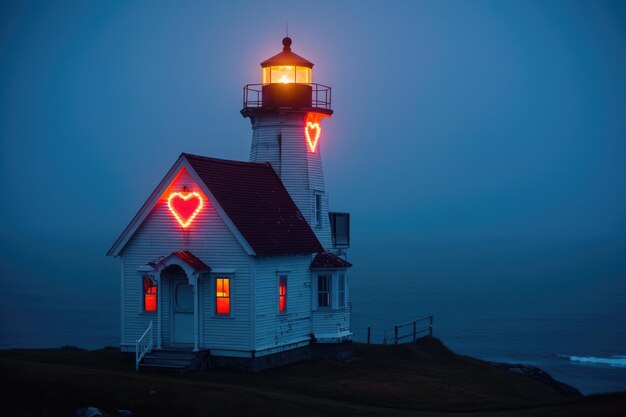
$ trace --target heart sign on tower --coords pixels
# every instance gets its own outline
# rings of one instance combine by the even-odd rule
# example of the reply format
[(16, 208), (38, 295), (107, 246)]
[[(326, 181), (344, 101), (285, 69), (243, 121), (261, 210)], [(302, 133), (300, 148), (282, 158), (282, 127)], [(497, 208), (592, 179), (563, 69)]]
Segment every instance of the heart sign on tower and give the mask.
[(321, 128), (319, 123), (307, 122), (305, 129), (305, 133), (311, 152), (315, 152), (316, 146), (321, 133)]
[(311, 112), (307, 114), (305, 122), (306, 122), (304, 132), (310, 149), (312, 153), (315, 153), (316, 149), (321, 133), (321, 119), (329, 116), (322, 113), (315, 113)]
[(172, 192), (169, 196), (167, 202), (169, 210), (183, 228), (187, 228), (193, 221), (202, 209), (204, 204), (201, 195), (197, 192), (182, 193), (180, 192)]

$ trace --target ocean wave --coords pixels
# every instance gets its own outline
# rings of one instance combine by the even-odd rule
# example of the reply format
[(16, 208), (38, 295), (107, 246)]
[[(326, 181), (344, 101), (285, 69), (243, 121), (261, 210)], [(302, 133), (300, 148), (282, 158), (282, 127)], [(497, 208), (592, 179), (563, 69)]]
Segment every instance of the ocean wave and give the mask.
[(576, 362), (590, 364), (599, 364), (612, 366), (619, 367), (626, 367), (626, 356), (597, 357), (591, 356), (577, 356), (561, 355), (570, 359), (571, 361)]

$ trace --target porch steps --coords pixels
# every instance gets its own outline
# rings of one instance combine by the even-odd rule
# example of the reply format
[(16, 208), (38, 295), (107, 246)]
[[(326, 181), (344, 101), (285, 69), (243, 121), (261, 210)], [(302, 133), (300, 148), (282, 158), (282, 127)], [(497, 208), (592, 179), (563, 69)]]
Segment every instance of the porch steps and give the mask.
[(165, 349), (163, 350), (153, 350), (149, 353), (147, 353), (139, 365), (140, 370), (168, 370), (182, 372), (192, 372), (202, 370), (208, 367), (209, 356), (208, 351), (195, 352), (188, 350), (182, 350), (178, 349), (174, 350)]

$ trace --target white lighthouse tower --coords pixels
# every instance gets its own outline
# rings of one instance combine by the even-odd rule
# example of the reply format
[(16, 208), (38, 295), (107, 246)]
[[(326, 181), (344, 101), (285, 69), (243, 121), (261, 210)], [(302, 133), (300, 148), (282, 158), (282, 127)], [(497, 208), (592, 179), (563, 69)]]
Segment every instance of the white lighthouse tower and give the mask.
[[(326, 250), (342, 256), (347, 245), (349, 220), (347, 213), (336, 213), (329, 216), (328, 199), (325, 191), (321, 155), (324, 139), (321, 120), (332, 115), (330, 87), (312, 82), (312, 68), (314, 64), (291, 51), (292, 40), (286, 36), (282, 41), (283, 51), (262, 62), (262, 84), (249, 84), (244, 87), (244, 99), (242, 115), (250, 119), (253, 131), (250, 158), (250, 162), (269, 162), (279, 176), (292, 198)], [(341, 235), (339, 241), (332, 234), (337, 228), (333, 227), (338, 223)]]

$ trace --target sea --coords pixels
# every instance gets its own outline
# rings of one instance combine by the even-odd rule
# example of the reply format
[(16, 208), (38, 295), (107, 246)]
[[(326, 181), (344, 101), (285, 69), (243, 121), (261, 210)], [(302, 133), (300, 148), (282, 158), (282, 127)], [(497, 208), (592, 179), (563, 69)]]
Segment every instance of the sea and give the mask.
[[(392, 343), (395, 325), (433, 315), (433, 334), (455, 352), (490, 361), (529, 364), (542, 368), (556, 379), (571, 385), (588, 394), (626, 390), (626, 241), (618, 239), (562, 240), (522, 239), (408, 239), (353, 239), (348, 258), (354, 265), (349, 274), (352, 311), (352, 327), (356, 341), (366, 342), (369, 327), (372, 343)], [(77, 262), (58, 262), (66, 251), (60, 249), (28, 268), (20, 267), (20, 263), (6, 263), (2, 266), (0, 304), (0, 349), (72, 346), (93, 349), (119, 344), (120, 296), (117, 260), (111, 259), (102, 262), (103, 252), (98, 244), (85, 246), (86, 254)], [(417, 331), (427, 328), (428, 320), (416, 324)], [(412, 325), (400, 331), (412, 332)]]

